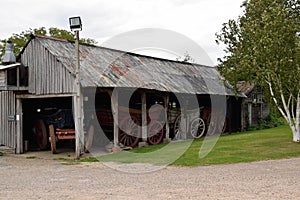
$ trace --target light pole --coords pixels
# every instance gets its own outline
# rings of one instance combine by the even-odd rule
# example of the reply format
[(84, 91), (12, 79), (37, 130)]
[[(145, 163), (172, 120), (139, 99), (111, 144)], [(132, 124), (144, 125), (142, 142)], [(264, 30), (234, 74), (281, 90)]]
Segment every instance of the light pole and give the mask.
[(78, 159), (83, 152), (84, 150), (84, 139), (83, 126), (82, 99), (81, 91), (80, 76), (80, 67), (79, 46), (79, 31), (83, 30), (82, 29), (81, 17), (72, 17), (70, 18), (69, 19), (70, 29), (75, 32), (75, 37), (76, 35), (75, 42), (75, 53), (76, 63), (75, 78), (76, 94), (74, 100), (73, 98), (74, 106), (74, 111), (75, 131), (75, 150), (76, 158)]

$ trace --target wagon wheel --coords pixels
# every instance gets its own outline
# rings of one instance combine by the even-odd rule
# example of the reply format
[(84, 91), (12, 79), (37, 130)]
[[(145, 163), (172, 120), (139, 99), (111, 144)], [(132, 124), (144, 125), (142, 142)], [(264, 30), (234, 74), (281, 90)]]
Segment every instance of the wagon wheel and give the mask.
[(37, 143), (40, 149), (43, 150), (47, 148), (47, 133), (45, 123), (44, 124), (43, 120), (40, 119), (36, 121), (34, 125), (36, 136)]
[(220, 133), (225, 133), (227, 126), (227, 120), (225, 116), (224, 124), (223, 125), (222, 132)]
[(132, 117), (132, 119), (129, 115), (129, 117), (127, 117), (121, 121), (120, 126), (119, 138), (120, 142), (121, 143), (125, 146), (134, 147), (136, 146), (139, 140), (139, 134), (138, 121), (136, 118)]
[(163, 125), (158, 121), (153, 121), (150, 125), (148, 132), (148, 140), (150, 144), (158, 144), (162, 141), (163, 135)]
[(49, 135), (50, 135), (49, 139), (51, 146), (51, 152), (54, 154), (56, 154), (56, 138), (54, 130), (54, 126), (52, 125), (50, 125), (49, 128)]
[(176, 118), (174, 122), (174, 139), (177, 140), (183, 138), (183, 132), (181, 126), (181, 114), (179, 114)]
[[(215, 122), (211, 121), (211, 114), (209, 114), (209, 116), (207, 118), (207, 123), (206, 121), (207, 129), (210, 127), (211, 127), (210, 130), (212, 131), (207, 132), (207, 135), (211, 136), (217, 133), (216, 132), (216, 131), (221, 129), (221, 134), (225, 132), (227, 123), (226, 118), (224, 120), (223, 125), (218, 118), (217, 122)], [(222, 126), (222, 130), (220, 127), (217, 126)]]
[(199, 138), (204, 135), (205, 129), (205, 125), (204, 120), (198, 117), (194, 119), (193, 120), (190, 125), (190, 131), (191, 135), (195, 138)]

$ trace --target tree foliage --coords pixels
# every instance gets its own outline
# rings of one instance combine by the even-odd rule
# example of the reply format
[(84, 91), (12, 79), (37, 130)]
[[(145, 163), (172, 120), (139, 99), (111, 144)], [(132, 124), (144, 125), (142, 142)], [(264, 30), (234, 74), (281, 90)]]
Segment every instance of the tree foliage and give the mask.
[(176, 59), (176, 61), (185, 62), (192, 63), (196, 62), (195, 61), (190, 54), (186, 51), (183, 56), (184, 57), (178, 56)]
[[(13, 42), (15, 46), (14, 51), (15, 55), (18, 55), (26, 44), (30, 38), (30, 34), (35, 34), (45, 36), (50, 36), (50, 37), (66, 39), (71, 41), (75, 41), (75, 35), (71, 32), (63, 29), (53, 28), (49, 28), (48, 30), (44, 27), (40, 27), (42, 28), (38, 28), (26, 30), (18, 34), (14, 33), (12, 36), (6, 39), (1, 39), (0, 42), (0, 58), (1, 58), (4, 52), (6, 42), (9, 41)], [(87, 39), (83, 38), (78, 42), (83, 43), (92, 44), (96, 44), (96, 40), (88, 38)]]
[(241, 7), (244, 9), (244, 14), (236, 20), (230, 20), (224, 24), (221, 30), (217, 35), (217, 43), (222, 43), (226, 46), (225, 50), (226, 54), (220, 61), (219, 69), (226, 79), (230, 81), (234, 84), (240, 80), (252, 81), (263, 86), (281, 113), (289, 123), (296, 125), (297, 115), (296, 116), (300, 85), (300, 56), (299, 52), (300, 44), (299, 34), (300, 30), (300, 9), (299, 0), (245, 0)]

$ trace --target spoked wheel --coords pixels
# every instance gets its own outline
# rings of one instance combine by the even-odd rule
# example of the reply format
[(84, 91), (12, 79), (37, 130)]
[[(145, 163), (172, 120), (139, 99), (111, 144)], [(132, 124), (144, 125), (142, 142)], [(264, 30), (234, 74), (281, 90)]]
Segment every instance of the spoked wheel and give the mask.
[(208, 131), (207, 130), (207, 135), (210, 136), (217, 134), (219, 131), (221, 134), (225, 132), (227, 123), (225, 118), (223, 123), (221, 123), (221, 120), (217, 119), (216, 121), (212, 121), (211, 118), (211, 114), (210, 114), (207, 119), (207, 123), (206, 123)]
[(51, 147), (51, 152), (54, 154), (56, 154), (56, 139), (57, 141), (55, 134), (54, 127), (55, 126), (51, 125), (49, 127), (49, 135), (50, 135), (49, 139)]
[(194, 119), (193, 120), (190, 125), (190, 132), (193, 138), (198, 138), (202, 137), (205, 131), (205, 125), (204, 120), (198, 117)]
[(128, 117), (124, 119), (123, 119), (120, 124), (119, 141), (125, 146), (131, 147), (135, 147), (137, 144), (139, 140), (139, 134), (138, 121), (136, 118)]
[(40, 119), (36, 121), (34, 125), (36, 136), (36, 140), (38, 145), (41, 150), (43, 150), (47, 148), (47, 133), (45, 123), (43, 122), (44, 121)]
[(183, 134), (181, 122), (181, 114), (177, 116), (174, 122), (174, 139), (176, 140), (181, 139), (183, 138)]
[(148, 130), (148, 140), (150, 144), (157, 144), (161, 143), (163, 136), (163, 125), (158, 121), (153, 121), (153, 123), (152, 121)]

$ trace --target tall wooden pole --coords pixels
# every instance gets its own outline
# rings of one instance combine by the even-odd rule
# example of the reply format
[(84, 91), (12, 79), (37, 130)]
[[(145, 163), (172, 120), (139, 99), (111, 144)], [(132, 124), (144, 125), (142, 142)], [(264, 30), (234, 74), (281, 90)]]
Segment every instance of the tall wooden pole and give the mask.
[(79, 30), (75, 31), (76, 36), (75, 45), (76, 68), (75, 75), (76, 94), (74, 103), (75, 111), (75, 118), (74, 116), (75, 124), (75, 135), (76, 139), (75, 150), (76, 158), (79, 159), (80, 155), (83, 153), (84, 149), (84, 141), (83, 122), (83, 118), (82, 107), (83, 103), (81, 91), (80, 76), (80, 66), (79, 47)]

